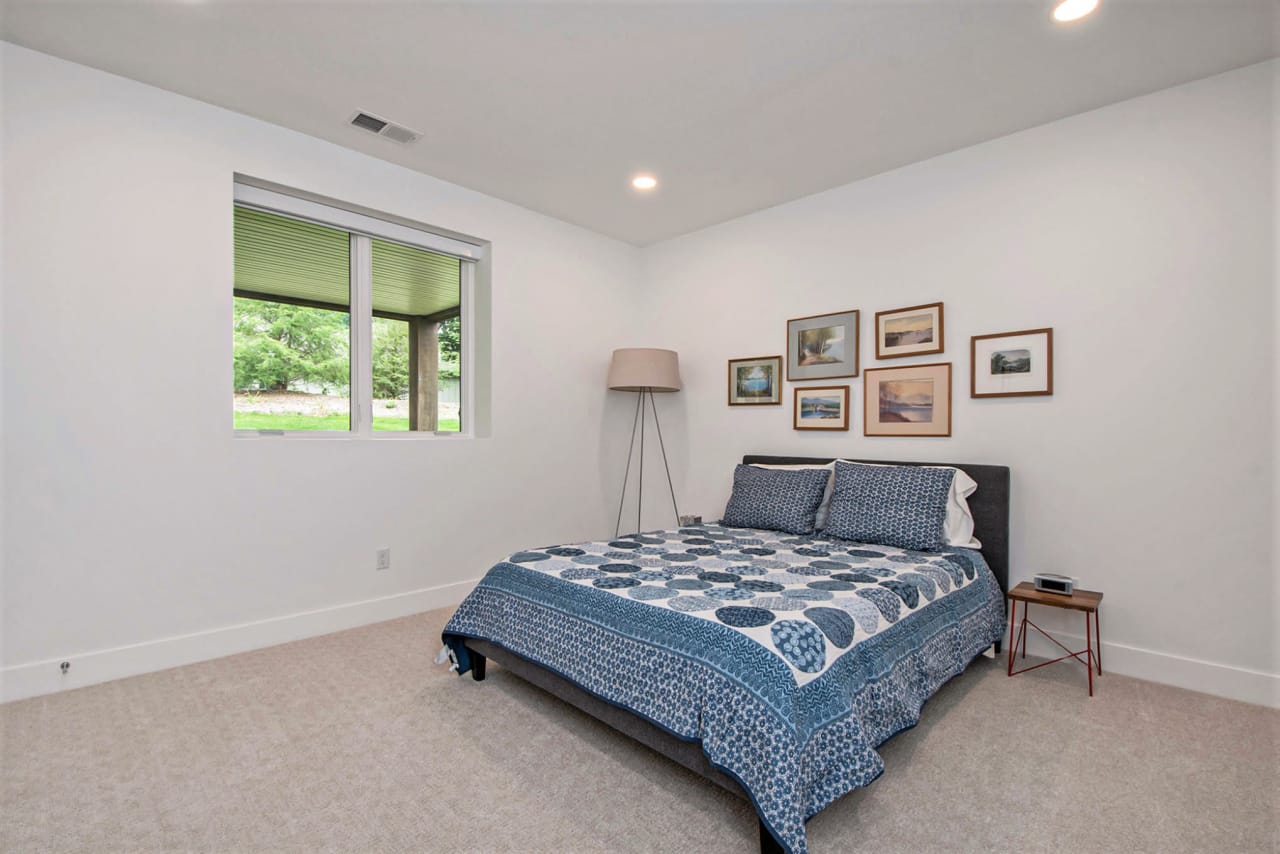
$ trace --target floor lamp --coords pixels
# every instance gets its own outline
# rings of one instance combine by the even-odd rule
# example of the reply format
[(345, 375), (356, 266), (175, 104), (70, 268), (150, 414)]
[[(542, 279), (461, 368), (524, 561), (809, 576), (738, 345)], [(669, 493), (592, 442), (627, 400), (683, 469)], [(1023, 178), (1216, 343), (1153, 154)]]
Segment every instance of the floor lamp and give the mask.
[(643, 492), (644, 455), (646, 414), (645, 403), (652, 409), (677, 524), (679, 526), (679, 514), (671, 478), (657, 410), (653, 396), (654, 392), (675, 392), (681, 389), (677, 353), (671, 350), (642, 348), (624, 348), (614, 350), (608, 377), (608, 387), (612, 390), (634, 392), (638, 394), (636, 409), (615, 530), (615, 539), (619, 534), (627, 486), (638, 427), (640, 439), (636, 534), (640, 532)]

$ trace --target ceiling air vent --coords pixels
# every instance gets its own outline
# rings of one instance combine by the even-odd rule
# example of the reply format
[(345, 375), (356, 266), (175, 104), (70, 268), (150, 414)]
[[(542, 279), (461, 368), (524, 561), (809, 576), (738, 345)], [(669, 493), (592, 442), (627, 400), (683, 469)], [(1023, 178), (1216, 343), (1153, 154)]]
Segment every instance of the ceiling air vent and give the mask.
[(401, 125), (396, 124), (365, 112), (357, 112), (351, 120), (350, 124), (401, 144), (406, 144), (417, 140), (421, 134)]

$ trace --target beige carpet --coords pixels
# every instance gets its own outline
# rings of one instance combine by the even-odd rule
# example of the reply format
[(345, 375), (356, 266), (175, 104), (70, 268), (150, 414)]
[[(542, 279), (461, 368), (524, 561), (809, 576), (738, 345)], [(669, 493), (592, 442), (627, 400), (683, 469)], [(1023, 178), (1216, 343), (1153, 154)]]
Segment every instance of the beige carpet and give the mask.
[[(493, 666), (486, 683), (461, 679), (431, 664), (447, 612), (439, 611), (305, 641), (0, 707), (4, 788), (0, 794), (0, 851), (684, 852), (742, 854), (756, 849), (756, 822), (747, 805)], [(888, 770), (878, 781), (832, 805), (808, 825), (811, 852), (1093, 852), (1276, 851), (1280, 712), (1107, 674), (1092, 701), (1085, 696), (1083, 667), (1057, 665), (1009, 680), (997, 662), (981, 659), (929, 702), (920, 725), (882, 747)]]

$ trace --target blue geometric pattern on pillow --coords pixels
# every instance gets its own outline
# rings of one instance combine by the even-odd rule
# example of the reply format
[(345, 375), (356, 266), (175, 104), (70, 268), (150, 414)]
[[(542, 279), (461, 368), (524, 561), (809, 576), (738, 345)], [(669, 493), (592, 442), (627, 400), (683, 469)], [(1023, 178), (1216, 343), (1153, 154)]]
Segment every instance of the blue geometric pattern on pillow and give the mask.
[(814, 530), (817, 510), (831, 474), (825, 469), (785, 470), (764, 469), (740, 464), (735, 469), (733, 491), (725, 511), (722, 524), (726, 526), (780, 531), (795, 534), (811, 534)]
[(946, 545), (943, 528), (948, 497), (954, 475), (953, 469), (918, 466), (869, 466), (838, 461), (827, 524), (823, 533), (842, 539), (919, 550), (939, 550)]

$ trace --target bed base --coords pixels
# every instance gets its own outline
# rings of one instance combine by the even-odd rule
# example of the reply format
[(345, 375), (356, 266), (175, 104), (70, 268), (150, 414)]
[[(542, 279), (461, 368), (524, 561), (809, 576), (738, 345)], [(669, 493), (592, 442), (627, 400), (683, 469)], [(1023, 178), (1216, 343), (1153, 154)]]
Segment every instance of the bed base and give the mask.
[[(480, 639), (466, 639), (466, 645), (470, 654), (472, 678), (476, 681), (485, 680), (487, 659), (491, 658), (515, 675), (566, 702), (614, 729), (663, 755), (680, 765), (738, 797), (750, 800), (735, 780), (710, 764), (699, 743), (684, 741), (628, 711), (604, 701), (565, 679), (544, 669), (511, 651)], [(760, 854), (784, 854), (784, 849), (758, 818)]]

